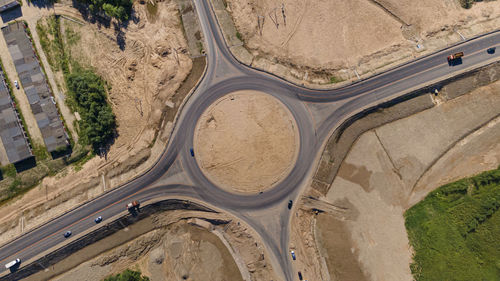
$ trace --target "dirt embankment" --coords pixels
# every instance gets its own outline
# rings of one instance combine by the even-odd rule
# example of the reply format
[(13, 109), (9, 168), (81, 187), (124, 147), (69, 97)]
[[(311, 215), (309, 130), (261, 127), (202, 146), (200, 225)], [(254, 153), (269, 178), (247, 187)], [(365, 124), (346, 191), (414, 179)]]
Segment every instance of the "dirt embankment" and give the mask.
[[(311, 199), (301, 199), (302, 217), (296, 218), (301, 221), (316, 220), (305, 227), (300, 222), (292, 223), (296, 228), (293, 232), (299, 233), (293, 240), (296, 244), (313, 235), (318, 247), (304, 247), (307, 252), (306, 259), (324, 260), (317, 272), (322, 272), (322, 280), (326, 280), (324, 272), (326, 267), (331, 278), (342, 280), (412, 280), (409, 266), (412, 256), (404, 224), (403, 212), (420, 200), (430, 191), (443, 184), (486, 170), (496, 168), (500, 163), (500, 148), (498, 141), (500, 134), (500, 82), (488, 83), (498, 78), (497, 63), (448, 84), (442, 88), (438, 96), (425, 96), (433, 102), (433, 107), (413, 115), (372, 129), (362, 134), (349, 151), (325, 196), (320, 195), (318, 191), (311, 190), (317, 201), (310, 204)], [(398, 117), (400, 113), (389, 108), (354, 122), (355, 132), (363, 122), (378, 123), (386, 119), (382, 115), (393, 114)], [(393, 106), (401, 109), (414, 104), (415, 99)], [(313, 207), (326, 211), (315, 217)], [(349, 127), (344, 133), (352, 134)], [(320, 253), (321, 257), (314, 257), (314, 253)]]
[[(416, 57), (442, 48), (462, 40), (461, 36), (469, 38), (475, 35), (497, 29), (500, 24), (500, 6), (496, 1), (476, 3), (471, 9), (465, 10), (454, 0), (426, 0), (418, 3), (408, 0), (356, 0), (352, 1), (332, 0), (327, 1), (291, 0), (277, 2), (270, 0), (225, 0), (226, 6), (218, 5), (232, 14), (232, 18), (238, 31), (235, 36), (241, 39), (252, 55), (241, 56), (245, 62), (285, 77), (293, 82), (310, 84), (310, 86), (356, 80), (358, 74), (363, 78)], [(226, 28), (226, 33), (231, 33), (231, 28)], [(223, 0), (212, 0), (219, 3)], [(227, 35), (230, 39), (234, 35)]]
[[(49, 10), (32, 5), (23, 5), (23, 15), (31, 22), (36, 23), (41, 15), (55, 13), (71, 17), (71, 19), (62, 18), (63, 33), (66, 37), (70, 29), (76, 42), (71, 49), (71, 55), (81, 63), (92, 68), (106, 79), (111, 87), (109, 94), (113, 109), (119, 125), (118, 135), (106, 158), (95, 157), (80, 167), (69, 167), (55, 176), (46, 178), (37, 186), (19, 198), (2, 206), (0, 243), (5, 242), (23, 232), (31, 229), (55, 216), (84, 202), (134, 177), (152, 165), (168, 142), (174, 118), (182, 102), (201, 76), (204, 70), (205, 62), (203, 58), (195, 59), (193, 64), (188, 52), (176, 6), (173, 2), (157, 2), (157, 17), (148, 16), (146, 6), (135, 4), (136, 20), (130, 22), (127, 29), (122, 29), (118, 32), (112, 27), (86, 22), (77, 10), (63, 4), (56, 4), (55, 9)], [(118, 34), (123, 41), (123, 45), (117, 44)], [(63, 78), (56, 75), (56, 79)]]
[(298, 153), (299, 139), (297, 127), (293, 116), (279, 101), (264, 93), (253, 91), (238, 91), (221, 98), (208, 108), (203, 114), (197, 124), (194, 140), (194, 148), (197, 161), (205, 175), (220, 186), (234, 192), (249, 193), (255, 193), (266, 190), (276, 184), (289, 173), (295, 162)]
[(80, 250), (45, 270), (31, 276), (26, 280), (37, 280), (50, 278), (54, 280), (100, 280), (106, 276), (120, 272), (127, 268), (134, 268), (139, 269), (152, 280), (275, 280), (274, 274), (260, 242), (254, 239), (254, 234), (242, 223), (232, 220), (226, 215), (206, 212), (181, 210), (162, 212), (140, 220), (117, 232)]

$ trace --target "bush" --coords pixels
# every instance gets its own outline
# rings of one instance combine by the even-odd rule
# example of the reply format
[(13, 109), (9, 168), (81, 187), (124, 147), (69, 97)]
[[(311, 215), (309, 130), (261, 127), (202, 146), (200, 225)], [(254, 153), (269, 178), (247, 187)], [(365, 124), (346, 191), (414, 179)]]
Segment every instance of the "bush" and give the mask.
[(151, 280), (149, 278), (145, 276), (141, 276), (141, 272), (139, 271), (135, 271), (128, 269), (125, 270), (125, 271), (114, 276), (111, 276), (104, 279), (104, 281), (147, 281)]

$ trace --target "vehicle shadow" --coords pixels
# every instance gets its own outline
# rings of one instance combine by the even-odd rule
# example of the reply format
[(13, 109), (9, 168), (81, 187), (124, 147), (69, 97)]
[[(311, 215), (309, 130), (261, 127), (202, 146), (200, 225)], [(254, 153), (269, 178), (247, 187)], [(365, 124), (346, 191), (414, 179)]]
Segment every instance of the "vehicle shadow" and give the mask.
[(450, 60), (448, 61), (448, 65), (451, 66), (461, 65), (463, 63), (462, 58), (456, 58), (458, 59)]

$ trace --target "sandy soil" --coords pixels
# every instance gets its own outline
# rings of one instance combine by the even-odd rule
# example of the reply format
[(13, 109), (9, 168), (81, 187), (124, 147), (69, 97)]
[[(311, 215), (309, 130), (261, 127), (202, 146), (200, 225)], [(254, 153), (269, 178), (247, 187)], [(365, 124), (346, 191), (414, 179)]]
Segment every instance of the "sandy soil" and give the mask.
[(218, 100), (204, 112), (197, 125), (194, 140), (194, 147), (196, 158), (202, 170), (207, 177), (218, 185), (233, 191), (253, 193), (265, 190), (277, 183), (290, 172), (297, 156), (299, 143), (297, 127), (291, 113), (276, 99), (263, 93), (252, 91), (240, 91), (228, 95)]
[(170, 225), (165, 229), (155, 230), (139, 237), (123, 245), (102, 254), (88, 261), (66, 273), (54, 278), (54, 280), (99, 280), (106, 276), (120, 272), (127, 268), (138, 269), (152, 280), (242, 280), (241, 275), (228, 250), (218, 238), (217, 236), (200, 227), (192, 226), (183, 221)]
[[(162, 111), (165, 107), (165, 102), (171, 97), (190, 71), (192, 63), (186, 51), (187, 44), (179, 24), (178, 12), (176, 4), (172, 2), (159, 2), (157, 16), (153, 21), (148, 19), (144, 5), (135, 5), (135, 10), (138, 23), (130, 22), (126, 30), (117, 33), (113, 28), (107, 29), (99, 28), (95, 25), (79, 25), (70, 21), (65, 21), (66, 26), (78, 32), (81, 41), (71, 49), (71, 55), (81, 62), (94, 68), (112, 86), (109, 95), (113, 110), (117, 118), (119, 136), (110, 150), (108, 157), (108, 164), (114, 160), (126, 159), (131, 150), (139, 150), (149, 145), (153, 140), (156, 130), (160, 124)], [(117, 43), (119, 36), (124, 36), (124, 51)]]
[[(255, 234), (243, 223), (233, 220), (225, 214), (194, 211), (176, 210), (158, 213), (137, 222), (124, 229), (117, 232), (74, 253), (46, 270), (30, 276), (27, 280), (39, 280), (43, 279), (60, 280), (100, 280), (106, 276), (122, 271), (126, 268), (132, 268), (139, 269), (152, 280), (267, 280), (277, 280), (261, 243), (255, 239)], [(206, 220), (216, 220), (220, 222), (215, 225)]]
[[(497, 143), (500, 132), (499, 110), (500, 106), (500, 81), (477, 89), (469, 94), (438, 104), (433, 108), (364, 133), (357, 141), (342, 164), (329, 192), (323, 200), (345, 210), (350, 215), (330, 213), (326, 218), (321, 213), (317, 220), (317, 230), (320, 234), (319, 244), (322, 253), (326, 253), (326, 261), (331, 276), (337, 276), (341, 280), (370, 280), (413, 280), (409, 267), (412, 255), (405, 228), (403, 214), (406, 209), (423, 198), (428, 192), (445, 183), (483, 171), (495, 168), (500, 164), (500, 148)], [(351, 250), (346, 259), (339, 259), (335, 252), (349, 252), (346, 247)], [(343, 239), (348, 243), (338, 243), (335, 239)]]
[[(80, 35), (80, 40), (73, 48), (72, 55), (93, 68), (108, 81), (111, 88), (109, 96), (118, 124), (118, 135), (106, 158), (95, 157), (86, 163), (81, 170), (75, 171), (73, 167), (67, 167), (58, 175), (45, 178), (42, 183), (19, 198), (3, 206), (0, 218), (0, 227), (2, 234), (0, 242), (4, 242), (67, 210), (72, 208), (132, 178), (152, 164), (167, 143), (172, 126), (171, 121), (159, 128), (163, 111), (171, 109), (166, 105), (190, 71), (192, 63), (186, 50), (186, 44), (177, 13), (177, 6), (172, 1), (158, 2), (158, 16), (152, 20), (147, 18), (145, 5), (135, 4), (137, 21), (131, 21), (127, 30), (122, 30), (125, 46), (124, 51), (118, 46), (114, 29), (85, 22), (77, 10), (63, 4), (56, 4), (55, 9), (40, 9), (34, 6), (23, 5), (23, 14), (30, 24), (44, 14), (55, 13), (67, 15), (85, 24), (81, 25), (65, 19), (61, 19), (62, 24), (66, 29), (71, 28)], [(184, 98), (172, 99), (176, 109)], [(124, 172), (124, 176), (116, 177)]]
[[(409, 0), (356, 0), (352, 1), (332, 0), (289, 0), (276, 2), (272, 0), (226, 0), (236, 26), (246, 46), (254, 55), (253, 65), (277, 71), (277, 67), (268, 66), (276, 62), (288, 67), (291, 77), (318, 84), (329, 83), (331, 75), (337, 77), (337, 81), (344, 79), (356, 79), (355, 70), (362, 76), (398, 63), (403, 59), (411, 59), (424, 51), (431, 51), (462, 40), (456, 30), (466, 37), (496, 29), (500, 20), (500, 6), (496, 1), (477, 3), (469, 10), (462, 9), (455, 0), (425, 0), (416, 4)], [(269, 62), (264, 62), (263, 57)]]

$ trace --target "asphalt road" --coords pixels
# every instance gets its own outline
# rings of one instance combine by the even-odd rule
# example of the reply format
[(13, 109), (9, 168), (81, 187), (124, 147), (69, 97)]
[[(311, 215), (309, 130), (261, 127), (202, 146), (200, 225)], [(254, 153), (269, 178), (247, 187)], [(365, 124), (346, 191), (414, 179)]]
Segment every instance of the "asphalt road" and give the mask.
[[(346, 119), (367, 107), (401, 96), (406, 91), (446, 78), (466, 69), (481, 66), (500, 58), (500, 50), (495, 54), (486, 54), (486, 48), (500, 45), (500, 31), (464, 43), (452, 48), (423, 58), (363, 81), (336, 90), (318, 90), (308, 89), (292, 84), (273, 75), (251, 69), (235, 60), (225, 44), (209, 1), (194, 0), (206, 42), (207, 72), (181, 113), (172, 138), (156, 164), (140, 177), (101, 196), (0, 247), (0, 273), (5, 271), (4, 264), (16, 258), (20, 258), (25, 261), (65, 241), (63, 234), (66, 230), (72, 230), (73, 238), (96, 223), (92, 220), (99, 215), (105, 220), (123, 211), (126, 203), (132, 200), (143, 200), (165, 196), (176, 198), (191, 198), (231, 213), (248, 223), (261, 237), (270, 255), (274, 270), (285, 280), (294, 280), (296, 276), (288, 252), (290, 213), (286, 205), (289, 199), (296, 199), (310, 176), (320, 149), (330, 133)], [(285, 104), (296, 119), (300, 135), (300, 150), (297, 162), (288, 176), (274, 188), (261, 194), (249, 195), (238, 195), (219, 189), (203, 175), (189, 151), (192, 146), (194, 130), (197, 121), (205, 109), (217, 99), (231, 92), (244, 89), (258, 90), (271, 94)], [(178, 163), (182, 163), (183, 171), (190, 183), (164, 184)], [(461, 65), (450, 67), (445, 56), (456, 51), (463, 51), (465, 56)], [(332, 109), (320, 113), (325, 117), (320, 120), (313, 119), (314, 104), (332, 104)]]

